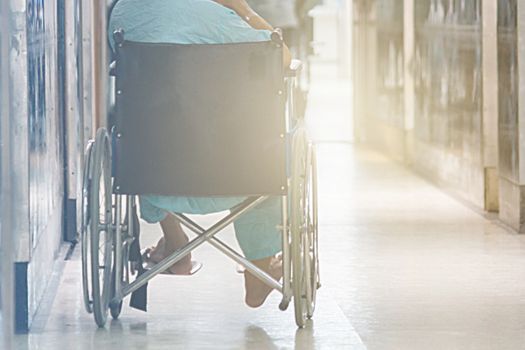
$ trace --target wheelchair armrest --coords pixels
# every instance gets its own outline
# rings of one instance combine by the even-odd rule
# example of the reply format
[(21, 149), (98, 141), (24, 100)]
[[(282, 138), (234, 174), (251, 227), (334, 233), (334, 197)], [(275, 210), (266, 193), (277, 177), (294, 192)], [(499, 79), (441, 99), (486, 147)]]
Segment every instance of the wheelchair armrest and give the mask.
[(286, 69), (285, 74), (286, 77), (297, 77), (302, 68), (302, 64), (303, 65), (301, 61), (296, 59), (293, 59), (291, 62), (290, 66)]
[(114, 61), (110, 63), (109, 68), (109, 75), (112, 76), (116, 76), (116, 61)]

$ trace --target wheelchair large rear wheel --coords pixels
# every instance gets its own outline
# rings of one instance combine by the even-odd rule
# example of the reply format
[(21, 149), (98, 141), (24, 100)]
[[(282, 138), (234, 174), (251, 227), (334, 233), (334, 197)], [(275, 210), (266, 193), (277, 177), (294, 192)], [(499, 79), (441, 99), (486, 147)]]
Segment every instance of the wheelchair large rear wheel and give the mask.
[(307, 284), (307, 291), (306, 295), (307, 301), (307, 317), (311, 319), (315, 310), (317, 289), (320, 287), (319, 264), (318, 247), (318, 207), (317, 184), (317, 165), (316, 150), (314, 144), (308, 145), (308, 157), (306, 171), (307, 176), (306, 181), (305, 201), (306, 203), (305, 208), (307, 235), (307, 245), (305, 245), (305, 259), (309, 262), (305, 265), (307, 268), (306, 275), (309, 280)]
[(111, 284), (113, 247), (112, 204), (111, 161), (111, 153), (109, 136), (106, 129), (102, 128), (97, 131), (96, 138), (93, 147), (93, 159), (91, 189), (89, 197), (89, 208), (91, 248), (91, 274), (93, 305), (93, 310), (95, 321), (99, 327), (103, 327), (106, 323), (109, 304), (112, 288)]
[(82, 209), (81, 226), (81, 250), (82, 272), (83, 299), (85, 308), (88, 313), (92, 313), (93, 311), (92, 307), (91, 276), (90, 242), (90, 234), (89, 200), (91, 185), (93, 156), (92, 147), (93, 144), (91, 140), (87, 146), (85, 151), (83, 175), (81, 205)]
[(311, 318), (315, 307), (315, 301), (318, 278), (317, 271), (317, 204), (315, 168), (314, 167), (315, 158), (313, 147), (308, 142), (304, 128), (299, 127), (295, 133), (292, 146), (293, 157), (292, 161), (290, 223), (291, 235), (292, 275), (292, 284), (296, 325), (303, 328), (307, 318)]

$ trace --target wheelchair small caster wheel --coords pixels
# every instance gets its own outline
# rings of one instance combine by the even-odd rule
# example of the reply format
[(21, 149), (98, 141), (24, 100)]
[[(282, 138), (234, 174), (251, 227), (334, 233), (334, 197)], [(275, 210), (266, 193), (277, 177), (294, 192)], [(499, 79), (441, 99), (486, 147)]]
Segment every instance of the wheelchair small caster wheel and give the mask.
[(110, 303), (110, 313), (113, 319), (116, 320), (119, 318), (122, 308), (123, 302), (121, 301), (117, 303)]
[(280, 302), (279, 307), (279, 308), (282, 312), (283, 311), (287, 310), (288, 307), (290, 302), (289, 300), (284, 299)]

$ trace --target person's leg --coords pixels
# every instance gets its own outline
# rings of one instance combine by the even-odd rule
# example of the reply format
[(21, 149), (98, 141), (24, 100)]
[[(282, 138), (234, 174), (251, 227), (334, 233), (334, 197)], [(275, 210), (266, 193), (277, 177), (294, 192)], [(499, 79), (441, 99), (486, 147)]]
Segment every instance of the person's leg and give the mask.
[[(277, 280), (281, 279), (282, 275), (282, 267), (281, 260), (276, 256), (281, 250), (282, 242), (281, 233), (278, 228), (281, 223), (281, 204), (279, 197), (269, 199), (242, 216), (234, 223), (237, 240), (246, 258)], [(245, 300), (246, 304), (251, 307), (258, 307), (262, 305), (272, 290), (271, 288), (247, 271), (244, 272), (246, 293)]]
[[(262, 306), (270, 293), (272, 292), (272, 288), (260, 280), (248, 271), (244, 270), (245, 284), (245, 303), (249, 306), (255, 308)], [(251, 260), (252, 263), (262, 270), (266, 272), (276, 280), (279, 281), (282, 277), (282, 261), (279, 257), (271, 256), (263, 259)]]
[[(150, 260), (155, 263), (160, 261), (165, 257), (184, 245), (188, 242), (188, 238), (182, 229), (180, 223), (176, 218), (169, 214), (169, 212), (176, 212), (194, 214), (204, 214), (226, 210), (241, 203), (245, 198), (236, 198), (232, 197), (222, 198), (182, 197), (149, 195), (139, 196), (141, 217), (149, 223), (155, 223), (160, 222), (164, 235), (160, 240), (155, 248), (149, 250)], [(182, 274), (195, 273), (203, 264), (191, 261), (191, 256), (188, 255), (170, 269), (171, 273)]]
[[(178, 249), (187, 244), (189, 240), (187, 235), (184, 232), (179, 221), (173, 216), (168, 214), (160, 223), (163, 232), (163, 236), (159, 241), (156, 247), (153, 248), (150, 253), (150, 258), (152, 262), (158, 263)], [(192, 267), (191, 252), (169, 268), (169, 272), (176, 274), (190, 274)]]

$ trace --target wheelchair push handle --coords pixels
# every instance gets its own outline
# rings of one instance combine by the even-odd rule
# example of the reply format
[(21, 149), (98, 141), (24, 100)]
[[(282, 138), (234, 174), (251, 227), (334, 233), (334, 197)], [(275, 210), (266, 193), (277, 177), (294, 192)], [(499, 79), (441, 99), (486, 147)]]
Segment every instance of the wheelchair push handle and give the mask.
[[(125, 40), (124, 34), (124, 30), (120, 28), (113, 32), (113, 37), (115, 45), (115, 53), (119, 54), (118, 53), (120, 47), (121, 48)], [(109, 75), (112, 76), (116, 77), (116, 60), (115, 60), (110, 63), (109, 68)]]
[[(301, 61), (296, 59), (292, 59), (290, 66), (286, 69), (285, 76), (288, 77), (297, 77), (299, 72), (300, 71), (302, 67), (302, 63)], [(276, 44), (278, 48), (280, 46), (281, 48), (284, 43), (283, 34), (282, 29), (278, 28), (277, 28), (272, 31), (270, 38), (272, 42)]]
[(124, 30), (120, 28), (113, 32), (113, 37), (114, 41), (117, 46), (117, 47), (121, 47), (124, 42), (125, 38), (124, 37)]
[(273, 30), (270, 37), (272, 41), (280, 47), (284, 42), (282, 30), (279, 28), (277, 28)]
[(292, 60), (289, 67), (286, 69), (285, 74), (286, 77), (298, 77), (303, 65), (302, 61), (301, 61), (297, 59), (292, 59)]

